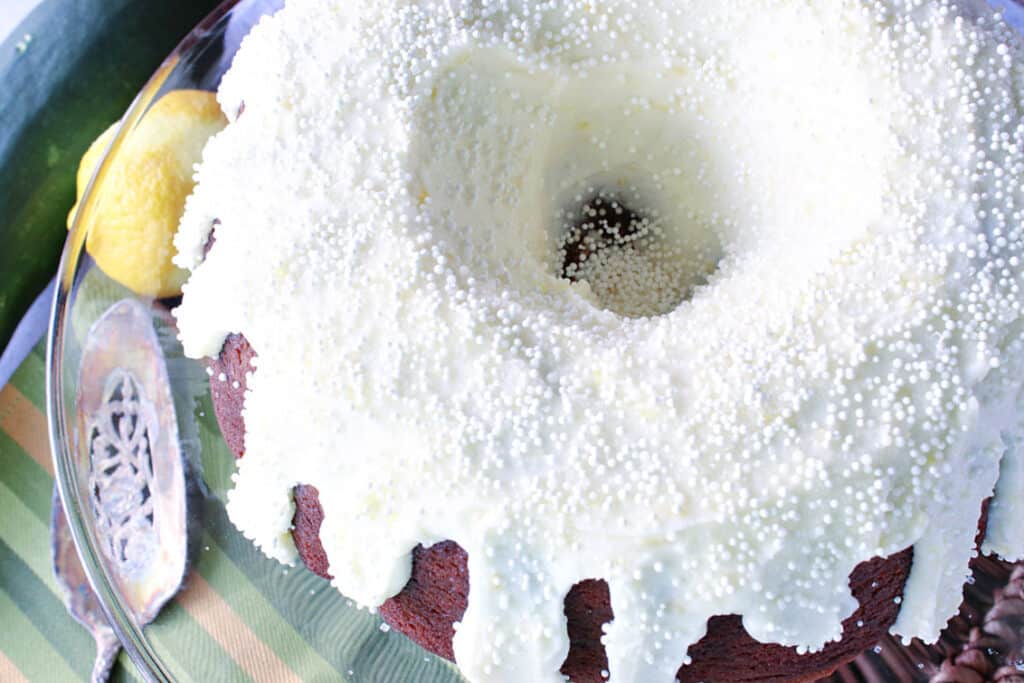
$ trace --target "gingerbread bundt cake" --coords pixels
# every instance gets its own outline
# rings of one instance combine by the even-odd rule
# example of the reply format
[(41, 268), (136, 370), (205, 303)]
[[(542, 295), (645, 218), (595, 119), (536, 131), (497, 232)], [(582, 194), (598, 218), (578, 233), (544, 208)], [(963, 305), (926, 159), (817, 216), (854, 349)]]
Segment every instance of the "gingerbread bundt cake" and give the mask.
[[(1024, 368), (1024, 141), (1021, 42), (980, 0), (644, 0), (292, 1), (248, 36), (218, 92), (231, 124), (207, 144), (176, 240), (178, 264), (192, 271), (176, 316), (186, 353), (214, 358), (212, 390), (225, 437), (241, 457), (227, 509), (233, 523), (271, 558), (302, 561), (431, 651), (452, 658), (472, 683), (583, 681), (807, 680), (827, 672), (887, 632), (933, 640), (958, 606), (983, 500), (991, 499), (982, 550), (1014, 559), (1024, 555), (1024, 459), (1018, 453)], [(216, 219), (216, 243), (204, 255)]]

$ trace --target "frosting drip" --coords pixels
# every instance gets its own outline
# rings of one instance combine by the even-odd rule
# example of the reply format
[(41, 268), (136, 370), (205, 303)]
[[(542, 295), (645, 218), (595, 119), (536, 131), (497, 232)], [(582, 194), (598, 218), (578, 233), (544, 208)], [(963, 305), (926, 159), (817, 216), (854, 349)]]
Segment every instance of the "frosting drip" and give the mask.
[[(814, 650), (841, 634), (840, 621), (856, 608), (846, 578), (858, 562), (914, 545), (915, 560), (896, 630), (932, 639), (957, 607), (982, 500), (995, 493), (989, 547), (1010, 558), (1024, 556), (1020, 435), (1024, 140), (1020, 48), (1008, 28), (974, 2), (887, 0), (618, 1), (461, 0), (293, 0), (246, 39), (218, 95), (232, 123), (208, 144), (176, 241), (179, 264), (192, 270), (177, 317), (187, 354), (214, 355), (230, 332), (244, 332), (260, 356), (245, 401), (246, 447), (227, 506), (232, 521), (268, 555), (292, 562), (290, 490), (298, 483), (318, 487), (325, 516), (320, 533), (337, 589), (362, 604), (375, 607), (404, 586), (413, 546), (451, 538), (468, 551), (471, 592), (453, 649), (469, 681), (555, 681), (568, 649), (562, 597), (581, 578), (607, 579), (615, 618), (604, 636), (612, 681), (670, 681), (711, 615), (737, 613), (754, 638)], [(650, 245), (593, 262), (585, 277), (565, 277), (565, 215), (598, 194), (639, 198), (630, 208), (654, 219)], [(204, 261), (201, 252), (216, 217), (216, 243)]]

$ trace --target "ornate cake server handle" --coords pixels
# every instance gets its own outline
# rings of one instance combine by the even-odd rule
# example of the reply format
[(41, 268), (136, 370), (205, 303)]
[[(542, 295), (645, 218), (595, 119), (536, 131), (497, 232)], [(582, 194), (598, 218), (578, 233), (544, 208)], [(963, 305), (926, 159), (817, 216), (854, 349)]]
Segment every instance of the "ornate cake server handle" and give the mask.
[(102, 683), (107, 681), (112, 666), (121, 648), (121, 644), (106, 618), (94, 593), (89, 584), (70, 535), (64, 510), (55, 485), (53, 496), (51, 520), (51, 546), (54, 574), (69, 613), (93, 636), (96, 644), (96, 654), (91, 676), (91, 683)]

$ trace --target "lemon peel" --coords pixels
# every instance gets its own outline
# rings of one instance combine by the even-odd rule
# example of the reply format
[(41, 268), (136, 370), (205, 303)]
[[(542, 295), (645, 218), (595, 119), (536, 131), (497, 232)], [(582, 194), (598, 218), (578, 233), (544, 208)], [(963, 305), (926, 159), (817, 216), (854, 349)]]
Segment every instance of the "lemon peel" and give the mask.
[[(193, 166), (201, 160), (202, 150), (207, 140), (222, 129), (227, 123), (213, 93), (195, 90), (175, 90), (158, 100), (125, 139), (105, 173), (94, 210), (88, 214), (86, 249), (104, 273), (139, 294), (161, 298), (178, 295), (189, 273), (173, 265), (173, 238), (187, 198), (194, 186)], [(68, 217), (68, 229), (73, 225), (84, 190), (120, 125), (115, 123), (100, 135), (81, 158), (77, 175), (77, 200)]]

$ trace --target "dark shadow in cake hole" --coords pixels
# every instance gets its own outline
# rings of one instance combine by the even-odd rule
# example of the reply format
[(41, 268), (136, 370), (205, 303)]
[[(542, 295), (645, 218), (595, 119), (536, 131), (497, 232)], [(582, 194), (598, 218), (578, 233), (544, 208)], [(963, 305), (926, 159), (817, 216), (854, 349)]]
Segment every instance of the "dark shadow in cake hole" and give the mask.
[(626, 248), (644, 230), (649, 219), (615, 195), (597, 191), (581, 202), (576, 210), (568, 212), (564, 219), (560, 248), (562, 259), (560, 274), (562, 278), (575, 282), (581, 279), (581, 269), (587, 259), (595, 256), (605, 249), (617, 247)]
[(573, 282), (586, 282), (598, 307), (628, 318), (654, 317), (669, 313), (692, 298), (697, 289), (707, 284), (712, 274), (718, 270), (724, 256), (724, 249), (717, 231), (709, 224), (685, 212), (671, 219), (680, 223), (674, 226), (635, 188), (611, 190), (590, 188), (586, 194), (578, 195), (568, 207), (559, 212), (557, 241), (558, 277)]

